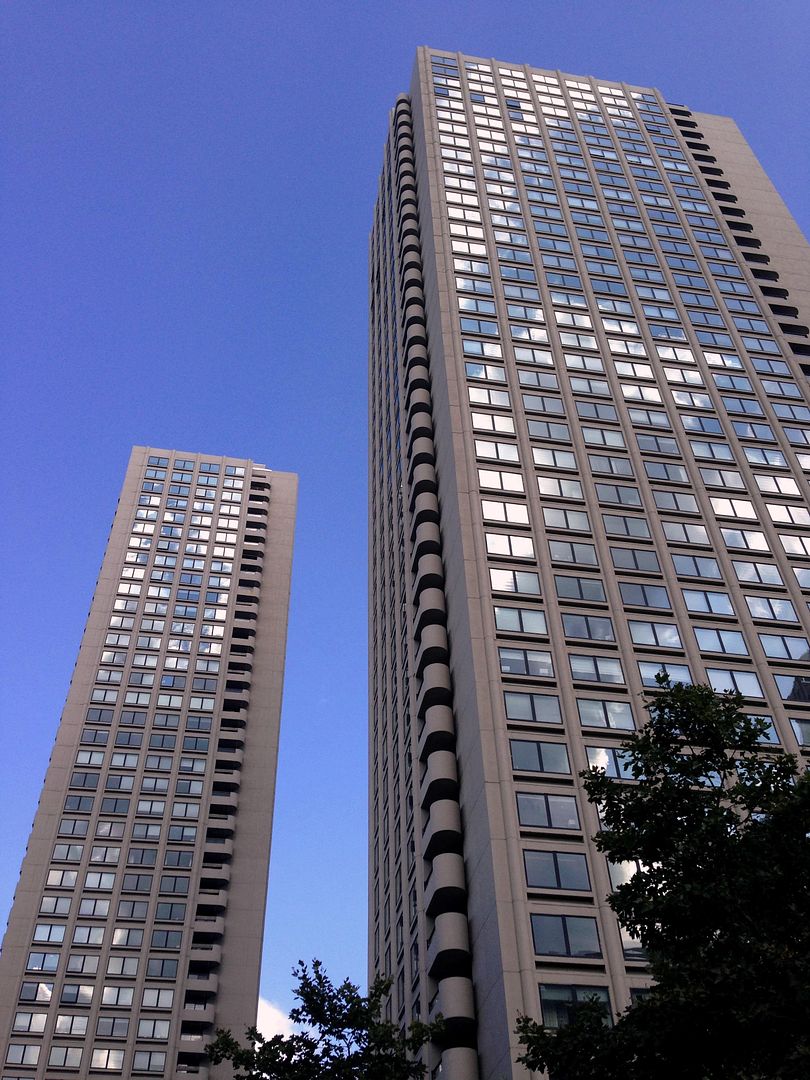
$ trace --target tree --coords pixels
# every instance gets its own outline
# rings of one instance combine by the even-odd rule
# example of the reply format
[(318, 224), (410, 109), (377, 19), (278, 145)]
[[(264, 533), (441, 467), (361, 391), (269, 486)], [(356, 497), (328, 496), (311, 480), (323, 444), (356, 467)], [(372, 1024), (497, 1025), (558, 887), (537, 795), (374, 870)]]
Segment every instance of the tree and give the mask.
[(213, 1065), (229, 1060), (234, 1067), (234, 1080), (402, 1080), (414, 1080), (423, 1076), (424, 1066), (414, 1058), (422, 1046), (441, 1035), (441, 1021), (431, 1024), (413, 1023), (404, 1033), (392, 1023), (382, 1019), (383, 1003), (390, 989), (390, 980), (376, 979), (365, 997), (349, 979), (336, 987), (327, 976), (320, 961), (314, 960), (311, 969), (302, 962), (292, 971), (297, 983), (295, 995), (300, 1004), (290, 1012), (290, 1019), (302, 1029), (289, 1036), (277, 1035), (267, 1040), (253, 1027), (246, 1030), (246, 1045), (241, 1045), (228, 1030), (219, 1030), (213, 1043), (206, 1048)]
[(743, 713), (740, 695), (716, 693), (706, 686), (670, 685), (662, 678), (660, 690), (647, 701), (648, 724), (625, 741), (623, 752), (633, 783), (614, 780), (596, 768), (582, 774), (587, 796), (599, 806), (603, 826), (595, 844), (613, 863), (636, 863), (637, 871), (608, 897), (621, 925), (641, 940), (655, 981), (648, 995), (621, 1015), (612, 1026), (596, 1001), (573, 1009), (569, 1026), (556, 1033), (523, 1016), (516, 1030), (525, 1049), (519, 1060), (533, 1070), (547, 1069), (553, 1080), (803, 1080), (810, 1076), (810, 781), (792, 756), (767, 743), (768, 720)]

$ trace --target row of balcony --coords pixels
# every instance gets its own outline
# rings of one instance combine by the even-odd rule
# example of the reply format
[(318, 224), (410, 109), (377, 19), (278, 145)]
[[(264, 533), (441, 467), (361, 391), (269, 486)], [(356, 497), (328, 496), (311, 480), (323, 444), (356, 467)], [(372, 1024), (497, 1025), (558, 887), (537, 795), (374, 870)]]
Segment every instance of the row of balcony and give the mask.
[(426, 960), (428, 975), (438, 983), (436, 1002), (445, 1019), (442, 1067), (449, 1080), (477, 1075), (475, 1060), (475, 1021), (468, 922), (466, 912), (467, 896), (457, 770), (443, 567), (428, 356), (410, 106), (407, 98), (401, 98), (395, 107), (394, 122), (397, 168), (399, 267), (404, 329), (405, 399), (407, 439), (407, 488), (411, 530), (412, 570), (416, 608), (414, 630), (416, 641), (415, 674), (421, 682), (416, 712), (421, 722), (420, 753), (424, 769), (419, 795), (424, 818), (422, 855), (432, 866), (425, 886), (427, 915), (434, 922)]

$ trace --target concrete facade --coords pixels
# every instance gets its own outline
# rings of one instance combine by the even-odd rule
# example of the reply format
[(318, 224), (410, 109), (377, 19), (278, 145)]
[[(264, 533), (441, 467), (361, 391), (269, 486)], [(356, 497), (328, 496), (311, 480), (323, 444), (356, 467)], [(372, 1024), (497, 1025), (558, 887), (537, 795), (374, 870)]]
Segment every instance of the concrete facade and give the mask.
[(251, 461), (135, 446), (132, 452), (22, 869), (0, 956), (0, 1053), (3, 1080), (107, 1074), (169, 1077), (230, 1075), (229, 1069), (208, 1069), (203, 1048), (219, 1026), (241, 1031), (256, 1014), (276, 770), (297, 479)]
[(594, 764), (620, 775), (623, 732), (643, 723), (643, 698), (663, 666), (673, 679), (741, 689), (752, 712), (772, 718), (772, 743), (810, 753), (810, 487), (808, 246), (733, 123), (669, 104), (654, 90), (420, 48), (410, 90), (392, 110), (370, 245), (370, 796), (369, 968), (393, 979), (389, 1014), (398, 1022), (444, 1014), (447, 1035), (426, 1059), (432, 1076), (450, 1080), (518, 1078), (514, 1021), (522, 1013), (559, 1025), (576, 996), (597, 991), (616, 1014), (648, 985), (644, 956), (622, 933), (605, 900), (612, 882), (633, 867), (610, 868), (591, 842), (599, 822), (577, 775)]

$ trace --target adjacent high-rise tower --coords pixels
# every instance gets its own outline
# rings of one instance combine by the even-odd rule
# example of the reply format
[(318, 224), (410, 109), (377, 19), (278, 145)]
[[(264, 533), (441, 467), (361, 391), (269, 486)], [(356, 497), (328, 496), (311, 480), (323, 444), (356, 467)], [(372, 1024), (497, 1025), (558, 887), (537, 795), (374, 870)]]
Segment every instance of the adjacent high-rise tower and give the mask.
[(604, 899), (614, 881), (634, 868), (608, 866), (590, 841), (599, 824), (576, 775), (591, 764), (623, 776), (622, 734), (643, 722), (642, 692), (654, 687), (657, 673), (741, 691), (753, 713), (771, 718), (771, 741), (791, 751), (810, 752), (810, 371), (808, 245), (733, 122), (667, 103), (656, 90), (420, 48), (410, 94), (399, 98), (392, 114), (371, 239), (370, 308), (370, 969), (392, 976), (391, 1018), (446, 1016), (446, 1034), (428, 1064), (446, 1080), (494, 1080), (519, 1074), (513, 1028), (520, 1012), (560, 1025), (572, 1003), (593, 992), (619, 1012), (647, 985), (644, 956), (619, 927)]
[(217, 1026), (242, 1031), (256, 1010), (276, 768), (297, 479), (249, 461), (136, 446), (132, 453), (27, 850), (0, 958), (0, 1058), (3, 1080), (99, 1076), (209, 1077), (204, 1048)]

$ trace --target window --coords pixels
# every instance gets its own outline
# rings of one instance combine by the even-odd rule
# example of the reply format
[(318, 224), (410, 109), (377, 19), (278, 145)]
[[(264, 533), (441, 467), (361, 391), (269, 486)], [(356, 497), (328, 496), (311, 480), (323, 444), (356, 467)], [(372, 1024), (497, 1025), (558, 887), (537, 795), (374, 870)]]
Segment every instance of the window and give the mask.
[(41, 901), (39, 910), (41, 914), (56, 915), (65, 915), (69, 914), (71, 903), (71, 897), (54, 896), (44, 895)]
[(633, 468), (629, 459), (624, 457), (604, 455), (589, 454), (588, 459), (591, 470), (594, 474), (604, 474), (632, 478), (634, 474)]
[(609, 994), (606, 987), (575, 985), (570, 986), (551, 984), (541, 984), (539, 988), (543, 1022), (546, 1027), (556, 1029), (567, 1025), (570, 1021), (573, 1007), (594, 998), (604, 1006), (606, 1014), (609, 1018), (610, 1006)]
[(559, 700), (556, 696), (514, 691), (505, 691), (504, 696), (505, 708), (507, 719), (511, 721), (524, 721), (548, 724), (562, 724), (562, 719), (560, 709)]
[[(789, 555), (801, 557), (810, 557), (810, 537), (805, 537), (794, 535), (780, 534), (779, 538), (785, 552)], [(768, 550), (766, 545), (762, 550)]]
[(665, 412), (653, 409), (649, 409), (634, 407), (629, 407), (628, 412), (629, 418), (634, 425), (645, 427), (651, 427), (666, 430), (671, 430), (669, 419)]
[(524, 862), (527, 886), (531, 889), (558, 889), (576, 891), (589, 891), (591, 887), (585, 855), (580, 853), (524, 850)]
[[(558, 398), (546, 395), (528, 394), (522, 394), (522, 398), (524, 409), (528, 412), (536, 412), (559, 416), (565, 416), (565, 409), (562, 401)], [(526, 384), (527, 376), (532, 373), (523, 372), (522, 384)]]
[(569, 577), (555, 574), (555, 586), (557, 595), (560, 599), (593, 601), (602, 602), (606, 599), (602, 582), (597, 578)]
[(634, 721), (631, 707), (628, 702), (602, 699), (578, 698), (577, 705), (581, 726), (590, 727), (630, 730), (634, 730)]
[(587, 401), (575, 401), (578, 416), (582, 419), (587, 420), (614, 422), (618, 420), (618, 416), (615, 407), (606, 403)]
[(96, 1034), (97, 1036), (109, 1038), (126, 1038), (129, 1026), (129, 1019), (124, 1017), (106, 1016), (100, 1016), (97, 1023)]
[(598, 565), (595, 547), (589, 544), (577, 543), (565, 541), (549, 541), (549, 552), (552, 560), (577, 564), (594, 566)]
[(505, 607), (497, 606), (494, 608), (496, 628), (504, 631), (537, 634), (547, 634), (545, 614), (538, 609)]
[(718, 497), (711, 497), (709, 501), (715, 514), (721, 516), (743, 519), (757, 520), (758, 515), (753, 505), (749, 500), (724, 498)]
[(40, 1046), (35, 1044), (21, 1044), (12, 1042), (8, 1044), (6, 1059), (7, 1064), (35, 1067), (38, 1063), (40, 1052)]
[[(48, 1062), (48, 1067), (67, 1068), (77, 1068), (81, 1065), (82, 1052), (82, 1048), (57, 1045), (51, 1047)], [(87, 1022), (85, 1017), (84, 1022), (85, 1028)]]
[(507, 674), (544, 677), (553, 677), (553, 666), (550, 652), (526, 649), (519, 649), (499, 647), (500, 666), (502, 673)]
[[(535, 438), (551, 439), (566, 442), (570, 442), (570, 430), (566, 424), (540, 420), (529, 418), (527, 421), (527, 427), (530, 437)], [(540, 409), (540, 411), (559, 411), (555, 410)]]
[(87, 1031), (88, 1021), (87, 1017), (65, 1014), (58, 1014), (56, 1021), (54, 1030), (54, 1034), (80, 1036), (84, 1036)]
[(741, 530), (722, 528), (720, 531), (727, 548), (740, 548), (753, 551), (769, 552), (768, 543), (764, 533), (752, 530)]
[(616, 569), (623, 570), (634, 570), (646, 572), (660, 572), (660, 566), (655, 552), (648, 549), (639, 549), (612, 547), (610, 549), (613, 564)]
[(74, 928), (73, 939), (73, 944), (86, 945), (100, 945), (103, 943), (104, 931), (104, 926), (93, 926), (80, 924)]
[(693, 576), (708, 579), (720, 579), (722, 575), (718, 563), (714, 558), (697, 556), (672, 554), (672, 560), (676, 573), (685, 576)]
[(642, 646), (674, 648), (681, 648), (681, 640), (677, 626), (672, 623), (630, 620), (628, 624), (633, 642), (638, 645)]
[(575, 796), (538, 793), (521, 793), (517, 794), (518, 821), (523, 827), (579, 830), (580, 824)]
[(498, 500), (482, 500), (482, 514), (485, 520), (512, 524), (529, 525), (528, 508), (523, 503), (510, 503)]
[(177, 975), (178, 961), (173, 959), (149, 958), (147, 962), (147, 977), (154, 978), (174, 979)]
[[(61, 1004), (74, 1005), (91, 1005), (94, 988), (93, 984), (84, 984), (64, 983), (62, 990), (60, 1000)], [(52, 992), (53, 984), (38, 984), (41, 986), (46, 985), (50, 985)]]
[(608, 535), (616, 535), (637, 538), (649, 538), (650, 534), (648, 525), (645, 519), (620, 515), (603, 514), (602, 518), (605, 530)]
[(138, 957), (111, 956), (108, 960), (106, 975), (118, 977), (136, 977), (138, 968)]
[(567, 499), (582, 499), (582, 487), (578, 480), (565, 480), (554, 477), (537, 476), (538, 489), (541, 497), (551, 497)]
[[(133, 1070), (137, 1072), (148, 1072), (163, 1073), (165, 1068), (166, 1060), (166, 1055), (164, 1052), (152, 1051), (142, 1051), (136, 1050), (133, 1059)], [(157, 1038), (162, 1036), (153, 1036)]]
[(64, 938), (65, 930), (64, 924), (37, 923), (34, 929), (33, 941), (37, 943), (54, 943), (58, 944), (62, 942)]
[(569, 660), (572, 676), (575, 680), (580, 680), (613, 683), (624, 683), (624, 677), (620, 661), (616, 658), (599, 656), (570, 654)]
[(738, 692), (749, 697), (762, 697), (763, 693), (758, 679), (755, 673), (730, 669), (716, 668), (706, 668), (710, 684), (715, 692), (722, 693), (730, 690)]
[(146, 901), (120, 900), (118, 907), (118, 918), (131, 919), (145, 919), (147, 914), (148, 905)]
[(810, 702), (810, 678), (804, 675), (775, 674), (774, 679), (778, 693), (783, 700), (789, 702)]
[(686, 470), (683, 466), (667, 462), (657, 462), (645, 461), (645, 471), (648, 478), (652, 480), (667, 481), (675, 483), (684, 483), (688, 482), (689, 478)]
[(133, 990), (129, 987), (122, 987), (106, 985), (102, 987), (102, 1004), (106, 1006), (131, 1007), (133, 999)]
[(792, 660), (810, 659), (810, 643), (806, 637), (784, 635), (758, 634), (759, 638), (766, 656), (773, 658)]
[(810, 511), (806, 507), (792, 506), (786, 504), (766, 503), (766, 508), (772, 521), (778, 524), (793, 524), (801, 527), (810, 526)]
[(666, 587), (626, 582), (620, 582), (619, 586), (623, 602), (628, 605), (653, 608), (668, 609), (671, 605)]
[(76, 953), (71, 953), (68, 958), (67, 967), (67, 971), (71, 973), (93, 975), (97, 973), (99, 962), (99, 957), (95, 955)]
[(475, 451), (477, 456), (483, 458), (490, 458), (511, 463), (519, 463), (519, 457), (518, 449), (516, 444), (475, 439)]
[(638, 507), (642, 505), (639, 491), (635, 486), (595, 483), (597, 497), (601, 503)]
[(531, 914), (535, 954), (549, 956), (602, 957), (598, 934), (596, 920), (590, 917), (576, 916)]
[[(770, 494), (775, 494), (789, 497), (801, 495), (797, 481), (791, 477), (775, 475), (768, 475), (757, 473), (754, 478), (760, 491)], [(787, 465), (787, 462), (773, 462), (771, 466)]]
[(637, 433), (636, 438), (639, 449), (643, 452), (649, 452), (663, 454), (680, 455), (680, 449), (676, 440), (670, 437)]
[(478, 404), (489, 405), (497, 407), (510, 407), (510, 399), (508, 391), (494, 390), (488, 388), (475, 386), (470, 386), (468, 389), (468, 397), (471, 404)]
[(144, 874), (124, 873), (122, 887), (123, 891), (134, 892), (147, 893), (151, 891), (153, 876), (150, 874)]
[(575, 455), (569, 451), (557, 450), (549, 448), (535, 446), (532, 450), (534, 465), (543, 468), (576, 469), (577, 465)]
[(167, 893), (172, 894), (187, 895), (189, 890), (189, 878), (185, 876), (169, 875), (163, 874), (160, 880), (160, 892), (163, 894)]
[(15, 1015), (12, 1030), (16, 1033), (23, 1033), (40, 1034), (44, 1032), (48, 1016), (48, 1012), (34, 1012), (18, 1011)]
[(639, 662), (638, 666), (642, 684), (647, 687), (658, 688), (658, 676), (662, 674), (673, 684), (680, 683), (690, 686), (692, 682), (690, 670), (687, 665), (656, 662)]
[(544, 525), (548, 528), (564, 529), (574, 531), (590, 532), (590, 522), (587, 512), (551, 507), (543, 507)]
[(124, 1054), (124, 1050), (106, 1049), (92, 1049), (91, 1069), (108, 1071), (121, 1072), (123, 1068)]
[(141, 948), (143, 941), (143, 930), (135, 928), (114, 928), (112, 943), (113, 947), (134, 948)]
[(138, 1039), (167, 1039), (170, 1026), (170, 1022), (166, 1020), (142, 1020), (138, 1022)]
[(486, 535), (486, 545), (488, 554), (496, 556), (505, 556), (517, 558), (534, 558), (534, 544), (530, 537), (514, 534), (490, 533), (489, 531)]
[(76, 871), (60, 870), (49, 870), (47, 878), (47, 887), (56, 887), (71, 888), (75, 887), (78, 875)]
[(775, 597), (746, 596), (745, 600), (751, 615), (754, 619), (791, 622), (798, 622), (795, 609), (791, 601)]
[(512, 766), (515, 771), (549, 773), (570, 775), (570, 770), (567, 750), (564, 744), (512, 739), (510, 743), (512, 759)]
[(60, 954), (34, 951), (29, 953), (26, 966), (26, 971), (54, 973), (58, 967)]
[(686, 522), (663, 521), (662, 524), (665, 535), (669, 541), (680, 543), (709, 545), (708, 534), (704, 526)]
[(582, 615), (570, 613), (563, 613), (562, 618), (564, 632), (567, 637), (588, 639), (600, 641), (615, 641), (612, 619), (602, 616)]
[(692, 495), (684, 492), (656, 489), (653, 493), (656, 506), (659, 510), (686, 513), (698, 513), (698, 506), (696, 498)]
[(748, 651), (743, 634), (737, 631), (700, 628), (695, 628), (694, 632), (699, 648), (703, 651), (711, 651), (748, 656)]
[[(501, 383), (506, 383), (505, 369), (498, 365), (470, 362), (465, 362), (466, 377)], [(464, 350), (467, 355), (484, 355), (483, 343), (475, 341), (464, 341)], [(490, 350), (494, 347), (488, 344)]]
[(151, 948), (176, 950), (181, 947), (182, 939), (182, 931), (176, 930), (171, 930), (157, 929), (152, 931), (151, 944)]
[(687, 609), (691, 612), (725, 615), (734, 615), (735, 613), (729, 594), (725, 592), (713, 592), (702, 590), (683, 589), (682, 592)]
[(632, 773), (627, 755), (621, 748), (590, 746), (586, 748), (588, 757), (589, 767), (605, 771), (608, 776), (615, 778), (632, 779)]
[(174, 991), (171, 989), (164, 989), (145, 987), (143, 993), (142, 1004), (144, 1008), (167, 1009), (171, 1009), (173, 1004)]
[(583, 426), (582, 433), (586, 445), (602, 446), (616, 448), (625, 448), (625, 442), (621, 431)]

